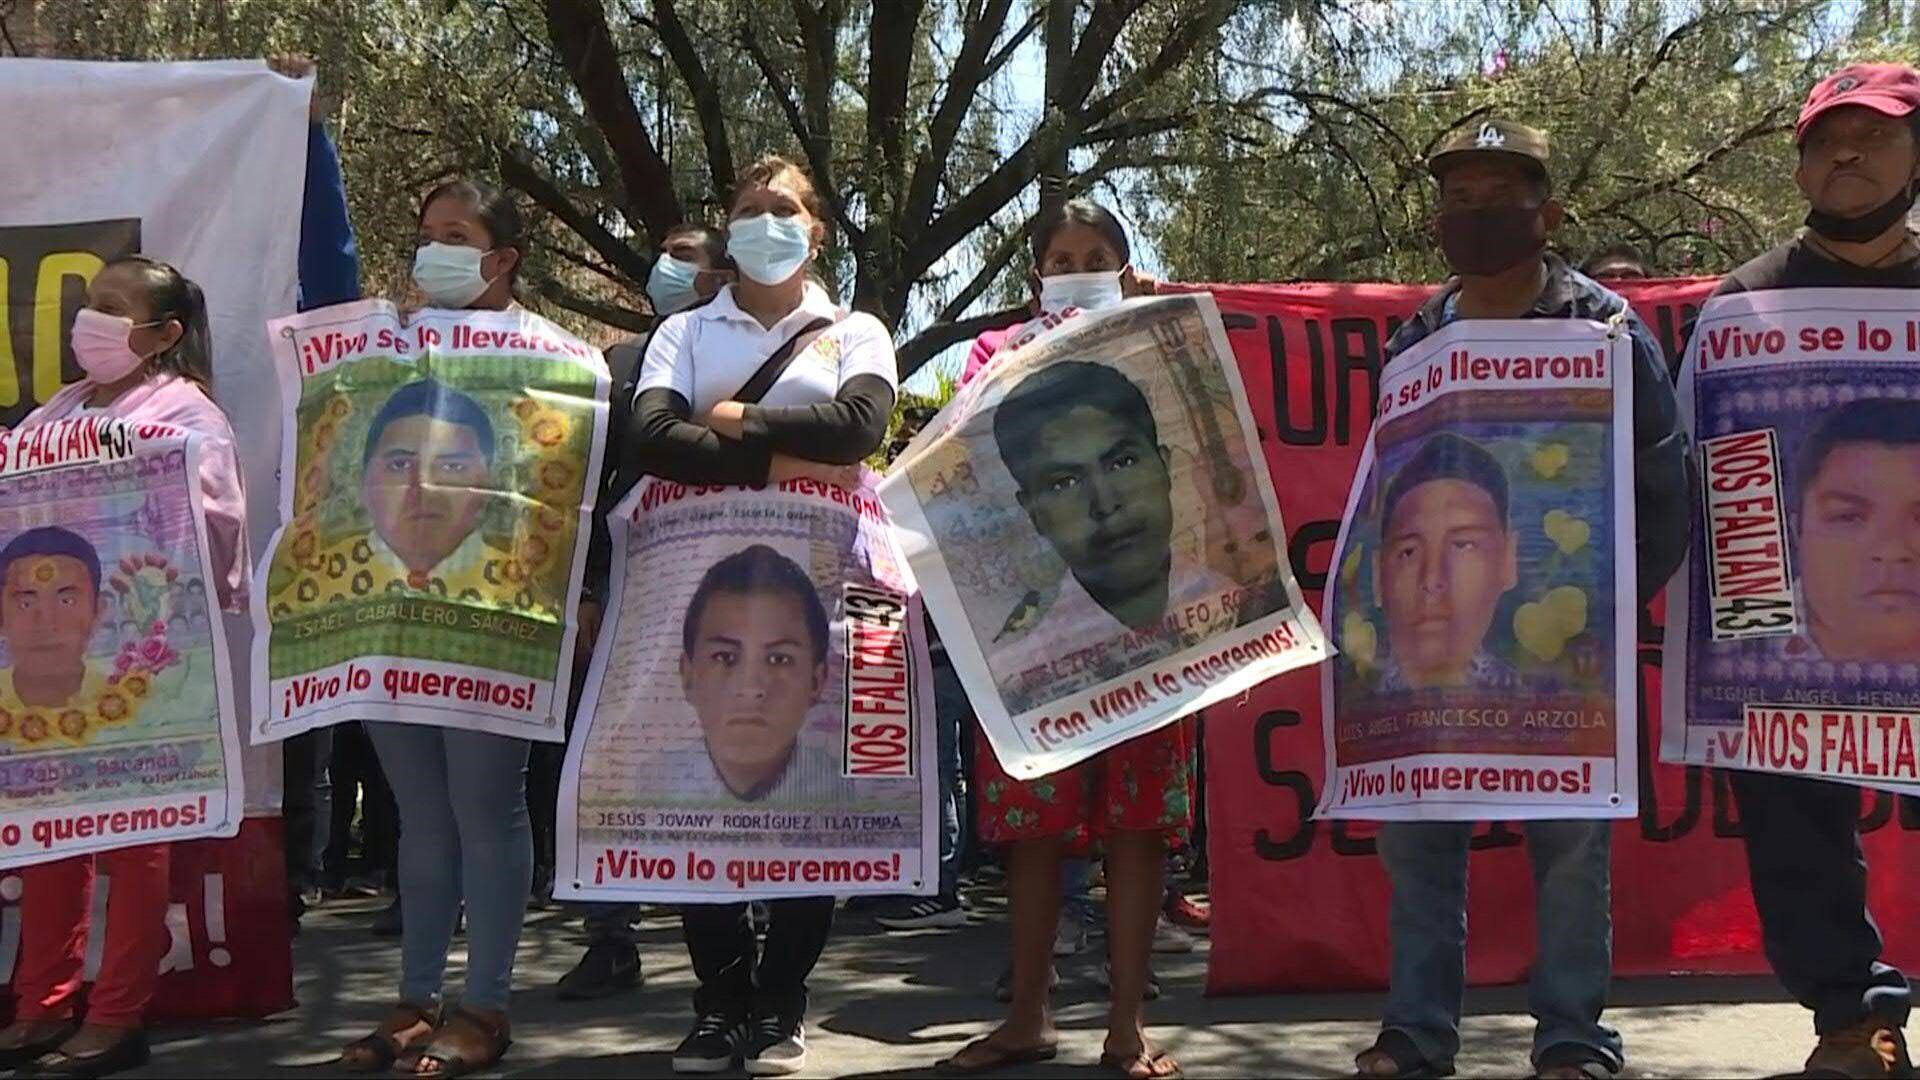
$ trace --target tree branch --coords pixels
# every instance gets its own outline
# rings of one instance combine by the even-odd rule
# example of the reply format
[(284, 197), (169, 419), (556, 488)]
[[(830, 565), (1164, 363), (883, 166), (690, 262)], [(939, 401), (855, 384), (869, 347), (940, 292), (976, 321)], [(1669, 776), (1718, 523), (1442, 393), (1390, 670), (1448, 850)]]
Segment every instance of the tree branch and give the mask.
[(720, 95), (681, 20), (674, 0), (654, 0), (656, 31), (690, 92), (704, 142), (710, 175), (716, 191), (727, 191), (733, 183), (737, 174)]
[[(991, 77), (989, 52), (1011, 7), (1012, 0), (990, 0), (980, 19), (968, 27), (959, 53), (946, 78), (944, 92), (929, 125), (927, 138), (917, 159), (908, 187), (901, 219), (904, 228), (913, 228), (929, 220), (958, 132), (983, 82)], [(1023, 33), (1031, 33), (1044, 7), (1037, 6)]]
[(635, 105), (610, 34), (601, 0), (545, 0), (545, 12), (551, 38), (592, 120), (606, 138), (619, 163), (627, 206), (632, 219), (642, 224), (656, 244), (664, 239), (666, 230), (683, 219), (683, 210), (676, 194), (670, 168), (658, 152)]
[(544, 278), (535, 285), (540, 295), (565, 309), (605, 324), (637, 334), (651, 331), (654, 320), (645, 313), (636, 311), (614, 304), (594, 299), (571, 289), (553, 278)]
[(939, 322), (929, 326), (913, 338), (902, 344), (897, 351), (899, 375), (902, 380), (911, 376), (935, 356), (957, 343), (969, 340), (986, 331), (1010, 326), (1030, 318), (1032, 313), (1027, 306), (1022, 305), (952, 322)]
[(504, 148), (498, 156), (501, 176), (505, 183), (522, 191), (569, 228), (611, 265), (636, 284), (646, 281), (651, 268), (651, 261), (615, 236), (593, 216), (583, 210), (517, 151)]
[(806, 158), (817, 188), (835, 220), (855, 248), (864, 244), (865, 232), (852, 220), (843, 194), (835, 183), (831, 146), (812, 130), (795, 98), (792, 86), (760, 43), (750, 21), (741, 21), (736, 39), (755, 64), (784, 115)]

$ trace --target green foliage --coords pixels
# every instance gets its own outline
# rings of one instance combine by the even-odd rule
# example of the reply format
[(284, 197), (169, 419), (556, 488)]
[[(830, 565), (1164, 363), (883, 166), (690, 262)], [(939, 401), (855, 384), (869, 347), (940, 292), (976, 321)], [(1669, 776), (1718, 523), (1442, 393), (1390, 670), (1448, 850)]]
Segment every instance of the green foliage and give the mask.
[(1856, 58), (1913, 60), (1917, 53), (1912, 7), (1887, 3), (1847, 6), (1796, 0), (1452, 0), (1445, 4), (1406, 2), (1321, 9), (1303, 46), (1268, 63), (1232, 53), (1217, 58), (1224, 79), (1239, 61), (1261, 77), (1229, 88), (1241, 105), (1211, 126), (1190, 130), (1181, 154), (1205, 164), (1177, 169), (1139, 196), (1174, 277), (1187, 280), (1434, 280), (1446, 272), (1427, 234), (1434, 189), (1422, 162), (1444, 135), (1495, 113), (1543, 128), (1552, 136), (1556, 192), (1569, 211), (1557, 245), (1577, 258), (1614, 242), (1631, 241), (1649, 255), (1660, 273), (1722, 272), (1786, 236), (1805, 210), (1791, 179), (1791, 124), (1808, 89), (1821, 75)]

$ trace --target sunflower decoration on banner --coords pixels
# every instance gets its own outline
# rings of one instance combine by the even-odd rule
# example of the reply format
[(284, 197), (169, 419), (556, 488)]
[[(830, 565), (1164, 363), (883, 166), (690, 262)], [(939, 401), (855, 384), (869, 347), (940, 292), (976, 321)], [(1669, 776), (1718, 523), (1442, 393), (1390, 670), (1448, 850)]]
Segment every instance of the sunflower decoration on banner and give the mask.
[(20, 699), (10, 680), (0, 690), (0, 740), (25, 748), (88, 746), (102, 730), (131, 725), (150, 700), (157, 677), (182, 661), (167, 639), (172, 614), (172, 587), (180, 574), (163, 553), (148, 553), (122, 558), (108, 581), (130, 621), (147, 628), (139, 639), (122, 641), (109, 674), (102, 675), (90, 666), (74, 699), (63, 706), (30, 706)]
[(548, 578), (566, 562), (572, 551), (577, 514), (562, 511), (576, 508), (581, 494), (581, 455), (576, 443), (576, 418), (531, 396), (517, 400), (508, 409), (518, 424), (522, 466), (531, 473), (534, 506), (531, 512), (515, 516), (511, 546), (517, 558), (505, 568), (510, 580), (519, 585)]

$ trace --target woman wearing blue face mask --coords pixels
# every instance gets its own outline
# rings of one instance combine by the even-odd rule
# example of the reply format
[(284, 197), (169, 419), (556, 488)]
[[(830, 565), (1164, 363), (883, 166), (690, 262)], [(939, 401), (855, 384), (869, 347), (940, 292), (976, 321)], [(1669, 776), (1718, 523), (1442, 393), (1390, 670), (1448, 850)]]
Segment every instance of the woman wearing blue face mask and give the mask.
[[(508, 1007), (513, 966), (533, 874), (533, 849), (526, 790), (529, 741), (476, 731), (389, 722), (369, 722), (365, 726), (398, 805), (402, 966), (399, 1002), (374, 1031), (344, 1048), (341, 1062), (353, 1071), (395, 1070), (416, 1076), (449, 1077), (488, 1067), (503, 1057), (509, 1043)], [(524, 221), (512, 198), (495, 188), (455, 179), (432, 190), (422, 203), (413, 278), (431, 307), (499, 311), (514, 307), (513, 284), (527, 245)], [(448, 950), (464, 902), (468, 934), (467, 972), (460, 1006), (443, 1012), (441, 990)]]
[[(633, 425), (651, 472), (687, 484), (759, 485), (807, 475), (851, 488), (857, 481), (857, 465), (882, 442), (896, 393), (897, 362), (887, 329), (870, 315), (845, 312), (806, 272), (827, 233), (820, 198), (802, 168), (773, 156), (746, 169), (731, 202), (727, 252), (740, 276), (703, 306), (668, 317), (653, 333), (641, 368)], [(686, 938), (697, 980), (695, 1026), (672, 1055), (675, 1072), (722, 1072), (740, 1060), (753, 1075), (780, 1075), (801, 1069), (807, 1059), (802, 1022), (808, 999), (807, 979), (830, 934), (835, 899), (822, 896), (771, 901), (765, 943), (758, 943), (744, 904), (689, 905), (682, 910)], [(777, 353), (806, 351), (768, 382)]]

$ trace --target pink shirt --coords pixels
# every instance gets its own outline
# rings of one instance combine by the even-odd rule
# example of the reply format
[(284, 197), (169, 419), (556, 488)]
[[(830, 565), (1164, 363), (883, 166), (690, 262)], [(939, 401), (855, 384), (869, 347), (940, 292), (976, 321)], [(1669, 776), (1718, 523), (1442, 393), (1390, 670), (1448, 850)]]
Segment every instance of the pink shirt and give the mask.
[[(246, 611), (249, 574), (245, 495), (231, 428), (225, 413), (194, 382), (174, 374), (156, 374), (99, 411), (122, 420), (165, 423), (204, 435), (199, 470), (210, 557), (216, 579), (214, 583), (221, 608), (234, 613)], [(19, 430), (84, 413), (93, 382), (83, 379), (62, 389), (19, 424)]]
[(963, 369), (959, 384), (964, 386), (988, 367), (992, 360), (1006, 340), (1018, 332), (1024, 325), (1024, 321), (1002, 329), (984, 331), (978, 336), (973, 344)]

